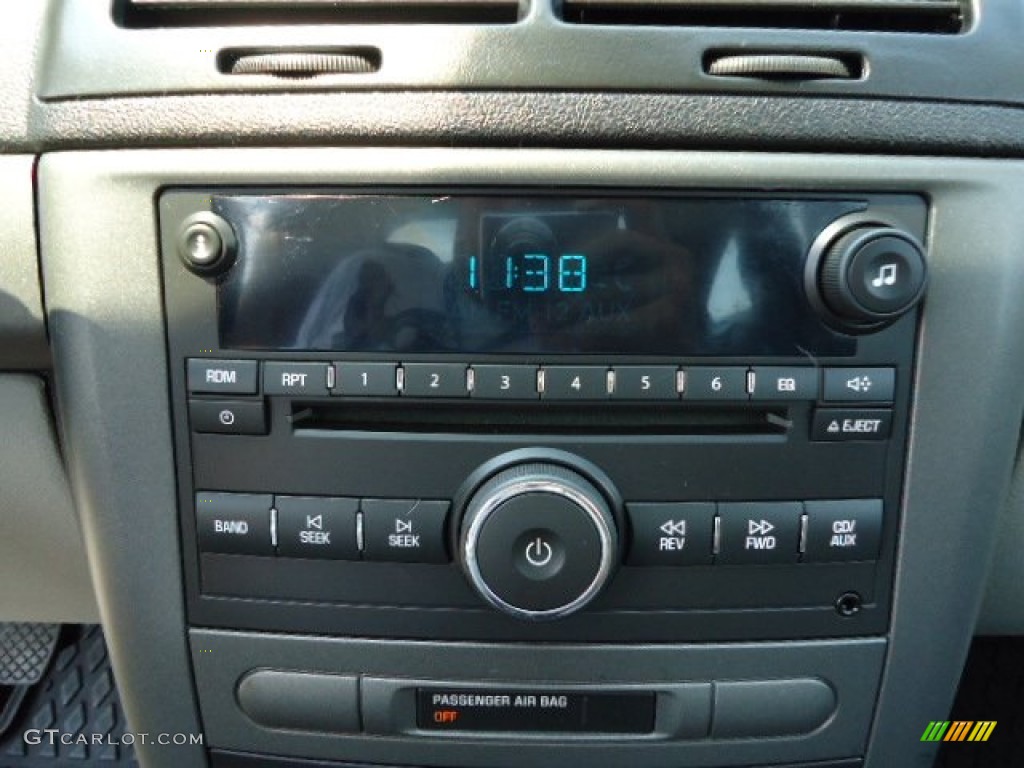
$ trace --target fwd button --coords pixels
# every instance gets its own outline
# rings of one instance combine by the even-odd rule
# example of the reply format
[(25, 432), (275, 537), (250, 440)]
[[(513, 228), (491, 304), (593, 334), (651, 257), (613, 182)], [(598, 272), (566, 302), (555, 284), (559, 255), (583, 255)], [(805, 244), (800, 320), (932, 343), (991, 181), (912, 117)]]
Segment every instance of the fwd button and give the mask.
[(719, 503), (718, 508), (721, 520), (718, 562), (722, 564), (761, 564), (796, 563), (798, 556), (799, 532), (803, 506), (800, 502), (752, 502), (748, 503)]

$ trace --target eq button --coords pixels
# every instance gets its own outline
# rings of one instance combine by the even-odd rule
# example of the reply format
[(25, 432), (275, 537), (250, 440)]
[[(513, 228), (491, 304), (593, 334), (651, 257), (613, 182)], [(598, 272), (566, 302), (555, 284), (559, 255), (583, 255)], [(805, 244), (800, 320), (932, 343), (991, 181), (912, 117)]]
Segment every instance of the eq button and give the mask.
[(819, 392), (819, 374), (817, 369), (806, 367), (760, 367), (753, 369), (753, 388), (751, 394), (752, 399), (763, 401), (779, 401), (816, 400)]

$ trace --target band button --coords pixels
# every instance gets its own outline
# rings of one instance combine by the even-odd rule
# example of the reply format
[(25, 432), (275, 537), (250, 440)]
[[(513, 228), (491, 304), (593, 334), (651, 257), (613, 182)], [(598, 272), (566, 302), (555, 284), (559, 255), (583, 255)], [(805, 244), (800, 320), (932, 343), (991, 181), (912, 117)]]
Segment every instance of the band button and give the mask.
[(202, 552), (272, 556), (274, 552), (271, 530), (271, 515), (272, 499), (271, 495), (200, 492), (196, 494), (196, 513), (199, 547)]

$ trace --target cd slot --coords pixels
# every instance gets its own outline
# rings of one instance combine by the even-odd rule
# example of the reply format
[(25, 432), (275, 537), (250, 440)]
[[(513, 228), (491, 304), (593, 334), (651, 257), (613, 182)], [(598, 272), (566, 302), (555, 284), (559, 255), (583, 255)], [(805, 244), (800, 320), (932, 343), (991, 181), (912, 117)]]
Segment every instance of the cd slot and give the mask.
[(415, 404), (386, 401), (360, 402), (293, 402), (288, 416), (296, 433), (315, 430), (426, 433), (485, 434), (664, 435), (694, 434), (705, 435), (783, 435), (793, 426), (787, 408), (729, 407), (652, 407), (648, 405), (611, 404), (607, 403), (545, 404), (529, 407), (479, 403)]

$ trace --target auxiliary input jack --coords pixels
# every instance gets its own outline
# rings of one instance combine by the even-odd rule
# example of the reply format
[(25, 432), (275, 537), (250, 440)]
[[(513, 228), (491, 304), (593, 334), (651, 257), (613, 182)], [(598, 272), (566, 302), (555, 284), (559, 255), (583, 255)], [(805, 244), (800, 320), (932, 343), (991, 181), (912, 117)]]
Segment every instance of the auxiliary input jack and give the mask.
[(839, 596), (835, 604), (837, 613), (844, 617), (851, 617), (859, 613), (862, 607), (862, 598), (857, 592), (848, 592)]

